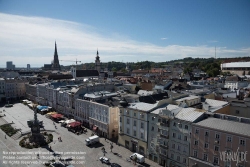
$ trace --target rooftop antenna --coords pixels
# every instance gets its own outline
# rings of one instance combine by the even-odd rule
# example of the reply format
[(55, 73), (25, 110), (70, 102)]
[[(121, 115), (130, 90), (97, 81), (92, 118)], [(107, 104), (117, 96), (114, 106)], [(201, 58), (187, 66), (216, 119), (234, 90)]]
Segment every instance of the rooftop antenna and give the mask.
[(215, 60), (216, 58), (216, 45), (215, 47)]

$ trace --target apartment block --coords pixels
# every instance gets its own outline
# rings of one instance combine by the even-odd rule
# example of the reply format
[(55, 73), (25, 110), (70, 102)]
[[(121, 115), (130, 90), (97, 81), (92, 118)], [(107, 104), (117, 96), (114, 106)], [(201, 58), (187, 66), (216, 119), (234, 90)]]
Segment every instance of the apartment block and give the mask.
[[(196, 167), (211, 167), (215, 166), (226, 167), (246, 167), (250, 166), (250, 156), (248, 155), (250, 139), (250, 121), (244, 118), (239, 118), (234, 121), (225, 119), (227, 117), (221, 117), (224, 119), (215, 118), (212, 114), (211, 116), (197, 123), (193, 124), (191, 137), (190, 148), (189, 166)], [(245, 123), (241, 122), (244, 120)]]

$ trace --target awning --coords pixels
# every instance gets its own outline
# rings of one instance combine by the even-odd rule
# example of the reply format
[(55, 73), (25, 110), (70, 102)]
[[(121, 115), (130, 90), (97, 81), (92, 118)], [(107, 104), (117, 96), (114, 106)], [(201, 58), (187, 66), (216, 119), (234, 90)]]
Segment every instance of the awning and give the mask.
[(69, 127), (75, 128), (73, 127), (81, 126), (81, 123), (77, 121), (75, 122), (73, 122), (69, 124)]
[(62, 118), (64, 116), (60, 114), (54, 114), (52, 115), (51, 116), (51, 117), (57, 119), (58, 118)]
[(93, 127), (94, 132), (95, 131), (99, 129), (98, 128), (95, 124)]

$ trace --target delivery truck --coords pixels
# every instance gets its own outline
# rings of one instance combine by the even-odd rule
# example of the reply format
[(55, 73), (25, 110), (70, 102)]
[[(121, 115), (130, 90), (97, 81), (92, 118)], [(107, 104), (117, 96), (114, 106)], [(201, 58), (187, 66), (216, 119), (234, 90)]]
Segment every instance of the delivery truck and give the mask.
[(85, 140), (86, 144), (87, 145), (91, 145), (99, 142), (99, 136), (95, 135), (93, 136), (92, 136), (88, 138)]
[(143, 162), (144, 164), (145, 160), (144, 156), (137, 153), (133, 153), (130, 157), (131, 160), (132, 158), (132, 160), (136, 159), (137, 162), (142, 164)]

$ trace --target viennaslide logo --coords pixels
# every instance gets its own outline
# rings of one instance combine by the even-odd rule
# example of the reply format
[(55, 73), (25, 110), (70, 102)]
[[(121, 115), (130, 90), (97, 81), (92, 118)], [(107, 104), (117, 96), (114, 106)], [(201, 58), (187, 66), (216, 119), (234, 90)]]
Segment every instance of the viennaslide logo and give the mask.
[(220, 154), (220, 160), (226, 162), (232, 161), (236, 162), (236, 166), (239, 164), (237, 163), (243, 162), (247, 162), (246, 158), (247, 154), (247, 151), (243, 152), (239, 152), (239, 146), (236, 152), (227, 151), (219, 152)]

